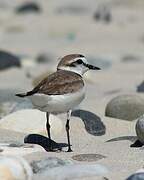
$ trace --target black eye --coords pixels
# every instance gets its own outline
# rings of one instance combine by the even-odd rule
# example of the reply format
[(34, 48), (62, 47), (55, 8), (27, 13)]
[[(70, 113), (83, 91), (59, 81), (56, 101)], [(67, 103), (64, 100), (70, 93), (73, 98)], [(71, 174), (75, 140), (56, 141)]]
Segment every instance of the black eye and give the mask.
[(80, 59), (79, 58), (76, 62), (79, 64), (83, 64), (83, 61)]
[(79, 57), (85, 57), (83, 55), (79, 55)]

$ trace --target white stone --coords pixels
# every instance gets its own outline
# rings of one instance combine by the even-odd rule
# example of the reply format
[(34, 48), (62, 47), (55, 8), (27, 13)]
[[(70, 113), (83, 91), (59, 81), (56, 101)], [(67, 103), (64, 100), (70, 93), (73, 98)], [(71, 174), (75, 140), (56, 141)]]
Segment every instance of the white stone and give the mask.
[(31, 180), (32, 178), (32, 174), (33, 176), (32, 170), (30, 166), (27, 161), (23, 158), (19, 157), (5, 156), (1, 156), (0, 159), (0, 179), (3, 180)]
[(139, 117), (136, 123), (136, 126), (135, 127), (137, 136), (140, 142), (144, 144), (144, 115), (140, 117)]
[[(38, 110), (34, 109), (27, 109), (23, 110), (17, 111), (8, 115), (1, 119), (0, 124), (0, 128), (5, 129), (7, 129), (19, 132), (31, 134), (29, 133), (36, 133), (44, 135), (46, 135), (46, 113), (44, 113)], [(50, 114), (51, 133), (52, 134), (56, 136), (56, 135), (60, 135), (63, 129), (63, 125), (62, 122), (57, 116)]]
[(104, 175), (108, 173), (109, 172), (107, 168), (104, 166), (97, 164), (75, 164), (73, 165), (69, 165), (58, 167), (56, 167), (46, 171), (47, 172), (43, 173), (43, 178), (44, 176), (46, 180), (46, 176), (49, 180), (58, 180), (71, 179), (80, 178), (96, 176)]
[(0, 148), (2, 152), (1, 153), (0, 151), (1, 155), (8, 156), (22, 156), (33, 153), (38, 152), (45, 152), (45, 151), (41, 146), (34, 144), (24, 144), (20, 147), (12, 147), (11, 148), (10, 143), (0, 143)]
[(105, 114), (106, 116), (115, 118), (120, 119), (127, 120), (131, 121), (136, 119), (142, 115), (144, 114), (144, 96), (141, 95), (137, 93), (135, 94), (125, 94), (119, 95), (111, 99), (107, 105), (105, 110)]

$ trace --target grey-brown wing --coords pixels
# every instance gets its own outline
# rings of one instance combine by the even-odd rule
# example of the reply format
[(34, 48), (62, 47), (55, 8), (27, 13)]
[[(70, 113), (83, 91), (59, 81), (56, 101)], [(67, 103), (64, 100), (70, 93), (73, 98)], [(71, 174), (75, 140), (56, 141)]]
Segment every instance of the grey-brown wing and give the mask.
[(32, 95), (36, 93), (40, 93), (50, 95), (58, 95), (63, 94), (72, 93), (77, 91), (84, 86), (84, 84), (82, 78), (78, 75), (74, 73), (70, 72), (60, 71), (57, 72), (52, 74), (43, 80), (31, 91), (26, 94), (28, 95)]

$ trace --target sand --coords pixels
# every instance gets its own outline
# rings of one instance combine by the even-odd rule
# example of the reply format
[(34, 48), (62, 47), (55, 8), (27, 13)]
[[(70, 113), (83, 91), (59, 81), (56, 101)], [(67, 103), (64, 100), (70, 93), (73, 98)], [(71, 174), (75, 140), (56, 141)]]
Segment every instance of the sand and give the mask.
[[(72, 116), (71, 124), (71, 140), (73, 153), (59, 152), (46, 152), (40, 147), (36, 146), (36, 152), (28, 151), (23, 155), (29, 162), (48, 157), (58, 157), (62, 159), (66, 159), (71, 160), (75, 163), (89, 163), (76, 161), (71, 158), (78, 154), (100, 154), (106, 157), (94, 162), (106, 166), (110, 172), (105, 176), (109, 179), (114, 180), (122, 180), (143, 167), (144, 158), (143, 153), (143, 148), (130, 148), (130, 145), (137, 139), (135, 129), (136, 120), (131, 122), (112, 118), (105, 117), (105, 108), (107, 104), (112, 98), (122, 94), (135, 94), (137, 87), (144, 79), (143, 73), (144, 63), (144, 17), (144, 4), (142, 0), (123, 0), (119, 1), (115, 0), (103, 1), (88, 0), (82, 1), (67, 1), (37, 0), (43, 8), (42, 14), (18, 15), (14, 12), (14, 8), (22, 3), (22, 0), (14, 0), (13, 3), (6, 1), (8, 5), (5, 11), (3, 8), (0, 14), (0, 48), (21, 56), (25, 55), (29, 57), (30, 61), (35, 62), (35, 59), (39, 53), (47, 52), (51, 54), (53, 58), (53, 67), (55, 67), (58, 61), (58, 58), (71, 53), (81, 53), (88, 57), (92, 57), (103, 58), (112, 65), (98, 72), (90, 72), (86, 78), (87, 90), (87, 94), (85, 99), (79, 107), (79, 108), (94, 114), (100, 118), (106, 128), (106, 134), (99, 136), (95, 136), (88, 133), (83, 122), (80, 118)], [(32, 88), (33, 79), (43, 73), (52, 69), (49, 64), (34, 65), (20, 69), (14, 68), (0, 72), (0, 102), (2, 103), (8, 100), (21, 102), (23, 101), (14, 97), (15, 92), (22, 92)], [(112, 14), (112, 21), (108, 23), (94, 20), (93, 16), (98, 4), (103, 2), (110, 6)], [(22, 134), (14, 131), (8, 131), (0, 129), (1, 142), (11, 142), (13, 139), (21, 143), (26, 134)], [(86, 11), (82, 13), (72, 14), (66, 12), (59, 14), (57, 8), (71, 6), (85, 7)], [(58, 136), (52, 136), (56, 142), (67, 142), (65, 130)], [(134, 57), (134, 60), (124, 61), (123, 59), (127, 56)], [(101, 179), (104, 177), (84, 177), (83, 179)], [(59, 115), (62, 121), (65, 127), (65, 115)], [(34, 175), (34, 179), (38, 180), (38, 175)], [(31, 76), (30, 78), (25, 75), (29, 72)], [(144, 96), (142, 92), (140, 96)], [(0, 2), (5, 2), (1, 0)]]

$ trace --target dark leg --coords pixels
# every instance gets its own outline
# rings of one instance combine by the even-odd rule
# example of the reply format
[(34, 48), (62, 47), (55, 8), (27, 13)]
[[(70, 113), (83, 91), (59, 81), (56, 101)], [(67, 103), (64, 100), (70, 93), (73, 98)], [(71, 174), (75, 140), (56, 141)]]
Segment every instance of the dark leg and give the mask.
[(48, 135), (50, 142), (50, 149), (52, 149), (51, 138), (50, 130), (49, 117), (49, 113), (47, 111), (46, 116), (47, 120), (46, 125), (46, 127)]
[(66, 129), (68, 142), (68, 151), (66, 152), (72, 152), (71, 145), (70, 146), (70, 141), (69, 128), (70, 130), (69, 123), (71, 114), (71, 110), (67, 112), (67, 116)]

